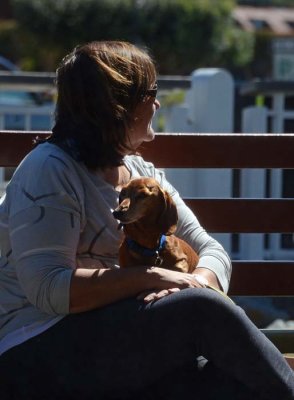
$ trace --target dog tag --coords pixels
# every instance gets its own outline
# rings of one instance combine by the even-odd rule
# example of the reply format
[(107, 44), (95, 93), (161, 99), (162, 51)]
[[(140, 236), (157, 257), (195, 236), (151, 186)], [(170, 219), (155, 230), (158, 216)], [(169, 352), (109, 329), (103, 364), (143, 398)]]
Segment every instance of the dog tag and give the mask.
[(156, 251), (156, 255), (155, 266), (159, 267), (160, 266), (161, 266), (163, 262), (163, 258), (161, 257), (160, 256), (158, 251)]

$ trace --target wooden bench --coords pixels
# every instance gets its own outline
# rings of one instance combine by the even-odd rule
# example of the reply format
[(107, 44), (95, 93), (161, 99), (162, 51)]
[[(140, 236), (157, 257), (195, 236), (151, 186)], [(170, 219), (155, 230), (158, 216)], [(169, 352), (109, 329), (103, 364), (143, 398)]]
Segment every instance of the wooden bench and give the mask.
[[(176, 168), (231, 168), (235, 169), (250, 168), (271, 168), (294, 169), (294, 134), (158, 134), (154, 142), (144, 144), (140, 150), (144, 158), (153, 162), (157, 167)], [(222, 198), (205, 199), (185, 200), (198, 217), (202, 225), (211, 233), (294, 233), (294, 199), (269, 199)], [(241, 296), (247, 295), (256, 296), (294, 296), (294, 260), (233, 260), (233, 270), (229, 294)], [(51, 132), (22, 132), (0, 131), (0, 166), (17, 166), (23, 157), (32, 149), (33, 140), (36, 136), (45, 137)], [(294, 330), (264, 330), (263, 331), (283, 353), (294, 353)], [(288, 356), (288, 361), (294, 369), (294, 359)]]

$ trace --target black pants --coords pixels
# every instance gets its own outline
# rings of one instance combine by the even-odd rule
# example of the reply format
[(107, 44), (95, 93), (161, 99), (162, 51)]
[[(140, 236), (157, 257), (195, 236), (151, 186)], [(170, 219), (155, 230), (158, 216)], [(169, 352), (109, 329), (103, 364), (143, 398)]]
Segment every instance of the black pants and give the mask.
[[(4, 353), (0, 358), (0, 400), (91, 399), (122, 399), (129, 398), (149, 400), (165, 399), (174, 400), (197, 399), (202, 400), (215, 399), (234, 400), (273, 399), (277, 400), (294, 399), (294, 375), (279, 352), (251, 322), (240, 308), (234, 305), (215, 292), (207, 289), (186, 289), (147, 305), (135, 299), (125, 300), (95, 311), (68, 316), (42, 334)], [(197, 361), (198, 356), (204, 356), (208, 361), (201, 369)]]

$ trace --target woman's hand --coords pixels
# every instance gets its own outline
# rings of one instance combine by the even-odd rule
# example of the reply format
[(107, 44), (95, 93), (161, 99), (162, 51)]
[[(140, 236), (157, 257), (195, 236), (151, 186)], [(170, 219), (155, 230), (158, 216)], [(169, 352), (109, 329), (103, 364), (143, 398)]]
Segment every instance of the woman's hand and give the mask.
[(153, 272), (159, 281), (154, 283), (161, 286), (161, 285), (165, 286), (174, 285), (171, 287), (167, 287), (163, 289), (158, 289), (150, 291), (145, 291), (138, 296), (137, 295), (137, 299), (143, 300), (147, 303), (157, 300), (171, 294), (179, 291), (185, 288), (198, 288), (205, 287), (206, 280), (199, 279), (198, 275), (191, 274), (174, 271), (169, 270), (156, 267), (152, 267), (149, 271)]

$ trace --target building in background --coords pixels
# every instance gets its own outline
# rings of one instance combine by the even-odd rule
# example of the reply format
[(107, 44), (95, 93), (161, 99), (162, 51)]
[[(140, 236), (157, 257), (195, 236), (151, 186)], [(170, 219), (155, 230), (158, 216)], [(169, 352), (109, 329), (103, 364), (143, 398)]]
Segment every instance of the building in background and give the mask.
[(233, 10), (233, 18), (238, 26), (248, 32), (261, 33), (267, 34), (271, 38), (272, 60), (272, 78), (276, 80), (294, 80), (294, 8), (261, 7), (239, 6)]

